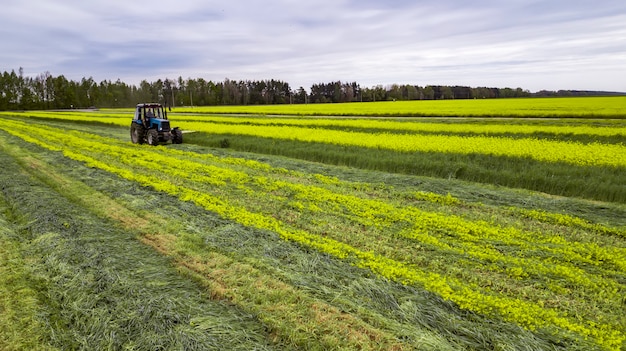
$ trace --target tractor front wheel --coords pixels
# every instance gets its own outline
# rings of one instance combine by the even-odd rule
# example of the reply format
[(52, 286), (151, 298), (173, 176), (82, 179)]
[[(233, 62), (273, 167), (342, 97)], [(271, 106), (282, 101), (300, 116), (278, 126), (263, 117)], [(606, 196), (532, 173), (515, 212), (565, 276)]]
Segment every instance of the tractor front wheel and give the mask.
[(149, 129), (147, 135), (147, 142), (148, 144), (153, 146), (158, 145), (159, 139), (158, 132), (154, 129)]
[(174, 144), (182, 144), (183, 142), (183, 135), (181, 130), (177, 128), (172, 131), (173, 135), (173, 139), (172, 140)]
[(132, 123), (131, 126), (130, 133), (131, 141), (135, 144), (143, 144), (144, 142), (144, 137), (145, 131), (143, 126), (136, 123)]

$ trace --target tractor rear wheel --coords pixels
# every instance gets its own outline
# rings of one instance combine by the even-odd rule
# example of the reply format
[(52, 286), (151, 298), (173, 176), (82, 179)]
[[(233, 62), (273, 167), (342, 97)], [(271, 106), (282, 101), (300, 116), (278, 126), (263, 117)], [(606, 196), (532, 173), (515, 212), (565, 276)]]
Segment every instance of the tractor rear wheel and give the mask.
[(154, 129), (149, 129), (147, 133), (147, 143), (150, 145), (154, 145), (152, 146), (158, 145), (159, 139), (158, 132)]
[(144, 137), (145, 131), (143, 126), (136, 123), (132, 123), (131, 126), (130, 133), (131, 141), (136, 144), (143, 144), (144, 142)]
[(177, 128), (173, 130), (173, 138), (172, 140), (174, 144), (179, 144), (183, 143), (183, 135), (181, 130)]

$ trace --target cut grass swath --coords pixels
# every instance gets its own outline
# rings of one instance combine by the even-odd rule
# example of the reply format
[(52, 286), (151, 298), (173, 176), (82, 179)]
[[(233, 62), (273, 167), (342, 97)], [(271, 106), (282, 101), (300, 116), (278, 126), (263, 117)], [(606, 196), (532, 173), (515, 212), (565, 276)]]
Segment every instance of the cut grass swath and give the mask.
[[(122, 349), (153, 350), (161, 348), (198, 349), (251, 349), (268, 350), (272, 347), (262, 325), (251, 316), (231, 306), (204, 298), (202, 289), (177, 274), (168, 261), (134, 239), (132, 232), (121, 230), (111, 222), (96, 216), (88, 209), (82, 208), (38, 179), (30, 176), (3, 151), (0, 155), (4, 167), (0, 170), (3, 198), (12, 205), (8, 212), (19, 228), (19, 234), (12, 237), (19, 244), (28, 264), (27, 268), (17, 260), (12, 261), (28, 273), (28, 287), (23, 288), (22, 294), (10, 298), (20, 302), (29, 302), (29, 294), (36, 296), (38, 304), (34, 323), (27, 327), (36, 332), (27, 346), (35, 344), (31, 349), (44, 349), (49, 345), (62, 349)], [(3, 349), (16, 347), (25, 343), (9, 340), (9, 344), (0, 343)], [(28, 322), (29, 308), (16, 304)], [(25, 167), (36, 167), (37, 163), (28, 162)], [(214, 327), (203, 327), (210, 321)]]

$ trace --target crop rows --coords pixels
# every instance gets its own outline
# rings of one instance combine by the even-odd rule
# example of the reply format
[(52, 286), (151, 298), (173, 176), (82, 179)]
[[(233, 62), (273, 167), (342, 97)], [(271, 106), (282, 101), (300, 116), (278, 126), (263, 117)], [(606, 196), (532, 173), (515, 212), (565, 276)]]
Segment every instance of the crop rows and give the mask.
[[(365, 184), (346, 182), (330, 177), (292, 171), (245, 159), (215, 156), (167, 148), (140, 147), (92, 134), (9, 120), (5, 120), (1, 128), (13, 135), (50, 150), (61, 151), (67, 157), (178, 197), (243, 225), (273, 232), (285, 239), (349, 262), (398, 283), (419, 287), (434, 293), (464, 309), (515, 323), (529, 329), (545, 329), (568, 338), (589, 338), (607, 348), (616, 348), (623, 344), (625, 317), (615, 313), (615, 308), (623, 303), (626, 249), (623, 242), (611, 246), (594, 237), (574, 236), (582, 230), (590, 230), (596, 235), (623, 239), (624, 231), (568, 216), (509, 208), (509, 215), (530, 218), (552, 229), (546, 232), (506, 223), (448, 213), (447, 208), (464, 205), (450, 196), (444, 197), (429, 193), (405, 194), (406, 201), (400, 201)], [(437, 205), (437, 210), (426, 210), (413, 203), (424, 200)]]
[(432, 152), (466, 154), (485, 154), (497, 156), (505, 156), (534, 159), (539, 161), (554, 162), (565, 162), (576, 165), (589, 166), (605, 166), (626, 167), (626, 147), (622, 145), (610, 145), (597, 143), (589, 144), (544, 140), (528, 138), (524, 139), (515, 139), (477, 136), (471, 137), (440, 135), (401, 135), (385, 133), (370, 133), (327, 130), (322, 131), (310, 128), (282, 127), (269, 127), (188, 122), (180, 124), (182, 128), (219, 134), (249, 135), (277, 139), (295, 140), (307, 142), (316, 142), (340, 145), (355, 146), (377, 149), (384, 149), (401, 152)]
[[(586, 143), (530, 138), (513, 139), (509, 138), (479, 135), (475, 136), (415, 134), (400, 134), (384, 132), (369, 132), (321, 129), (315, 127), (327, 127), (329, 123), (341, 125), (345, 124), (327, 120), (322, 123), (308, 121), (294, 125), (267, 125), (254, 120), (244, 120), (236, 124), (222, 123), (232, 121), (227, 118), (217, 123), (213, 118), (199, 122), (179, 121), (178, 125), (183, 129), (215, 134), (244, 135), (281, 140), (292, 140), (389, 150), (406, 153), (423, 152), (428, 153), (481, 154), (533, 159), (542, 162), (563, 162), (580, 166), (595, 166), (626, 167), (626, 147), (622, 144)], [(423, 123), (414, 124), (394, 122), (358, 121), (347, 125), (366, 127), (371, 124), (388, 126), (388, 128), (400, 128), (404, 124), (406, 132), (454, 132), (467, 131), (476, 133), (481, 130), (483, 134), (504, 133), (508, 128), (510, 133), (528, 134), (540, 131), (547, 133), (580, 134), (603, 136), (624, 136), (624, 128), (616, 127), (544, 127), (539, 128), (527, 126), (516, 128), (502, 125), (489, 127), (480, 127), (464, 125), (446, 125)], [(80, 121), (89, 121), (88, 116), (69, 114), (55, 115), (64, 119)], [(103, 119), (116, 125), (128, 125), (127, 119), (116, 117)], [(51, 115), (39, 112), (39, 116)]]
[[(596, 125), (590, 125), (588, 121), (580, 125), (575, 124), (579, 120), (569, 120), (565, 123), (551, 120), (547, 121), (542, 120), (536, 121), (523, 120), (522, 122), (508, 120), (504, 123), (497, 119), (487, 120), (481, 123), (470, 123), (459, 121), (443, 123), (442, 119), (418, 120), (407, 118), (400, 120), (395, 119), (305, 118), (279, 117), (260, 117), (254, 116), (244, 117), (215, 116), (200, 114), (189, 114), (173, 113), (171, 118), (178, 122), (191, 122), (196, 121), (205, 123), (236, 124), (266, 126), (292, 126), (312, 128), (331, 128), (358, 131), (378, 130), (383, 131), (409, 133), (426, 133), (449, 134), (453, 133), (487, 135), (518, 134), (524, 136), (535, 134), (550, 135), (562, 135), (613, 136), (626, 137), (626, 128), (616, 121), (604, 120)], [(95, 113), (33, 111), (19, 114), (11, 113), (4, 113), (10, 115), (79, 121), (89, 121), (100, 120), (108, 123), (126, 126), (128, 122), (128, 112), (120, 112), (116, 111)]]

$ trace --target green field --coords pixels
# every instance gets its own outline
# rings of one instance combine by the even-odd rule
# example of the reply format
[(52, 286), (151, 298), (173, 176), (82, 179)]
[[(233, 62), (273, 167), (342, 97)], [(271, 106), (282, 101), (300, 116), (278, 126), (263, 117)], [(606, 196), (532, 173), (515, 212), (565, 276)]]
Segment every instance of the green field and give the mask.
[[(501, 100), (464, 101), (490, 107), (480, 116), (531, 116), (543, 118), (459, 118), (461, 102), (445, 101), (446, 109), (431, 111), (439, 101), (426, 102), (173, 109), (170, 120), (185, 130), (185, 144), (154, 147), (129, 143), (129, 110), (2, 112), (0, 120), (0, 349), (267, 350), (624, 350), (626, 346), (626, 145), (624, 98), (579, 99), (524, 99), (505, 113)], [(431, 116), (458, 116), (449, 118), (410, 118), (430, 110)], [(356, 117), (369, 114), (376, 115), (404, 115), (400, 118)], [(344, 117), (307, 117), (313, 114)]]

